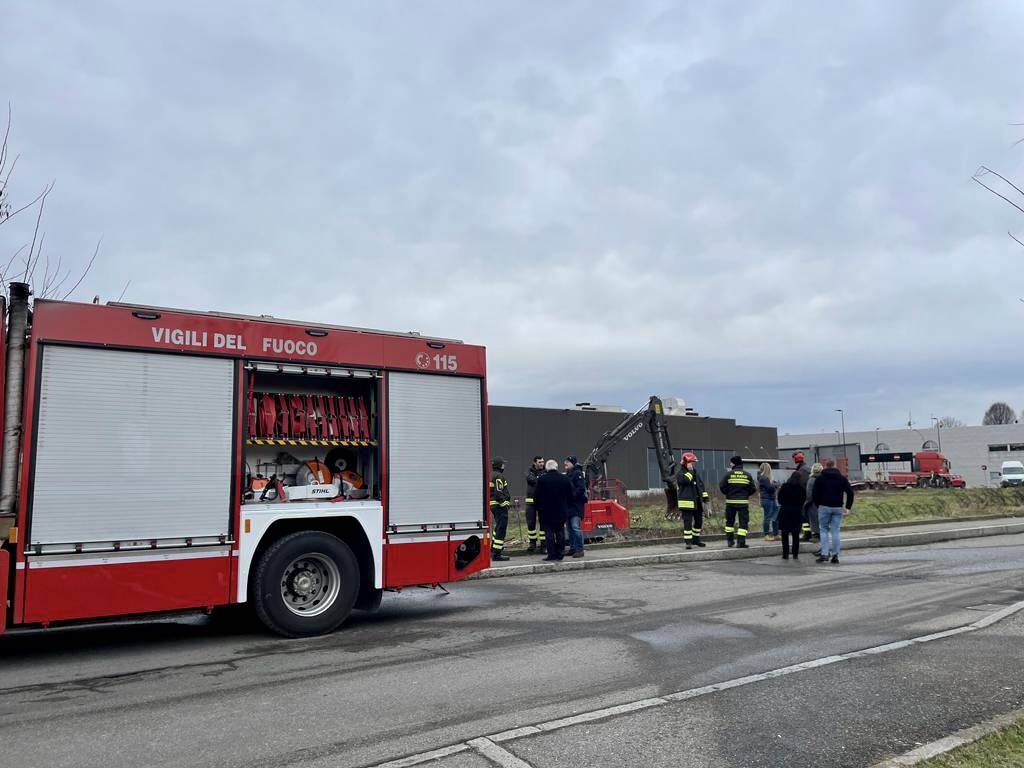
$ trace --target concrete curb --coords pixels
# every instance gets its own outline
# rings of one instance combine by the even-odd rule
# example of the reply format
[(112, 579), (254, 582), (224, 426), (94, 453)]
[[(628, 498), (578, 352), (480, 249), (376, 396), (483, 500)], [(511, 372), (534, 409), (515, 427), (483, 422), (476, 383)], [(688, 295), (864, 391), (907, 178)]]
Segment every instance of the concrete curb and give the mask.
[[(781, 544), (773, 543), (753, 543), (746, 549), (698, 549), (609, 558), (577, 559), (555, 562), (546, 562), (490, 568), (468, 576), (466, 580), (473, 579), (494, 578), (566, 571), (676, 563), (714, 561), (763, 557), (779, 557)], [(909, 532), (859, 537), (844, 537), (841, 544), (844, 550), (867, 548), (909, 546), (964, 539), (1024, 533), (1024, 522), (966, 528), (958, 528), (919, 532)]]
[(921, 746), (900, 756), (874, 764), (871, 768), (902, 768), (915, 765), (923, 761), (946, 753), (958, 747), (972, 743), (989, 734), (1008, 727), (1024, 717), (1024, 708), (999, 716), (977, 725), (960, 731), (952, 735)]
[[(893, 528), (916, 527), (946, 523), (957, 523), (978, 522), (1010, 518), (1024, 518), (1024, 514), (1017, 514), (1008, 512), (1006, 513), (905, 521), (896, 521), (888, 523), (867, 523), (843, 525), (843, 532), (852, 532)], [(588, 550), (651, 546), (680, 543), (684, 541), (682, 535), (674, 535), (639, 539), (628, 539), (620, 541), (587, 543)], [(725, 541), (725, 534), (707, 534), (702, 537), (706, 542)], [(506, 554), (530, 556), (528, 550), (522, 546), (515, 549), (506, 549)], [(763, 534), (759, 531), (750, 533), (748, 540), (763, 539)]]

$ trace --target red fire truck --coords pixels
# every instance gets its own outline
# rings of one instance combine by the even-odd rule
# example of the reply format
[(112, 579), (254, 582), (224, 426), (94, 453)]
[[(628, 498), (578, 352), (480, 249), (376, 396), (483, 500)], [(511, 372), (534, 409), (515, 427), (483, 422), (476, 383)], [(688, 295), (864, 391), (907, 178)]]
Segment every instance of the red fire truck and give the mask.
[(334, 630), (356, 609), (376, 609), (384, 591), (457, 580), (489, 566), (485, 349), (448, 339), (274, 319), (121, 304), (100, 305), (40, 300), (30, 306), (28, 286), (12, 284), (3, 353), (4, 440), (0, 471), (0, 593), (6, 601), (0, 624), (48, 626), (64, 622), (249, 603), (267, 627), (285, 636), (306, 636)]

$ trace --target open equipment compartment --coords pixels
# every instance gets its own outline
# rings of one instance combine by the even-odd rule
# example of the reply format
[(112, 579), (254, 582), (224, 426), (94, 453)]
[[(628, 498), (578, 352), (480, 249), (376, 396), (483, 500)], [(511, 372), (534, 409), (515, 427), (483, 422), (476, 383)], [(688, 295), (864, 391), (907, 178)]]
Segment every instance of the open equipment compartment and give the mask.
[(246, 388), (245, 397), (243, 504), (310, 501), (380, 500), (380, 463), (378, 413), (380, 373), (376, 371), (332, 366), (312, 366), (248, 360), (245, 365)]

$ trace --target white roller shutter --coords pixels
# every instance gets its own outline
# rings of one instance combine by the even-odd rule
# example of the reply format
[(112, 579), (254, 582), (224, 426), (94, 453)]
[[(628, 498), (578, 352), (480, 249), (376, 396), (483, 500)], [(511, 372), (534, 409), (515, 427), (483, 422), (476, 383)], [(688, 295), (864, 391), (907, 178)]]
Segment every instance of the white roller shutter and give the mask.
[(31, 544), (125, 541), (223, 535), (229, 531), (233, 406), (233, 368), (230, 360), (177, 355), (54, 346), (44, 346), (30, 531)]
[(388, 521), (390, 525), (474, 523), (484, 518), (484, 482), (481, 400), (481, 383), (479, 379), (425, 374), (389, 373), (388, 378), (388, 438), (389, 460)]

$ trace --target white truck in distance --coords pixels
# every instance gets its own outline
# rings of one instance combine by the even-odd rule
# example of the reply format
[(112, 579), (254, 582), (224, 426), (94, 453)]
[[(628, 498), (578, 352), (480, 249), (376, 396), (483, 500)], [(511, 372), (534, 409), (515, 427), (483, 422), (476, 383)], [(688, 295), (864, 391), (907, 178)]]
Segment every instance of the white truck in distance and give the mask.
[(1000, 473), (1000, 487), (1006, 487), (1024, 485), (1024, 462), (1013, 460), (1002, 462)]

